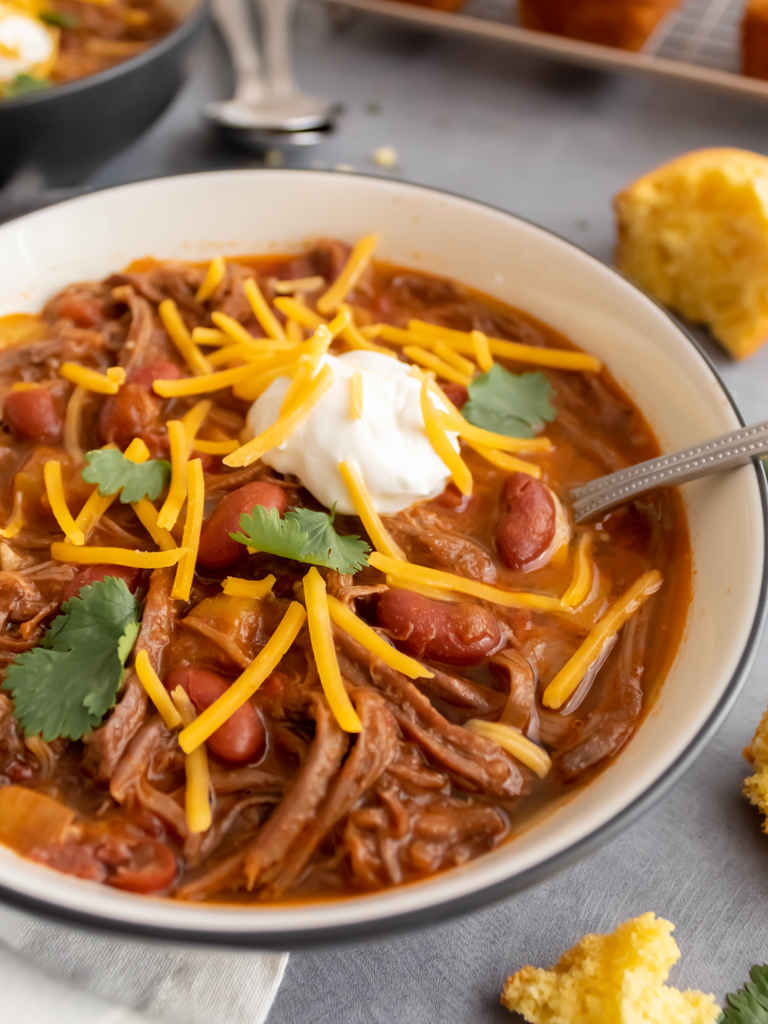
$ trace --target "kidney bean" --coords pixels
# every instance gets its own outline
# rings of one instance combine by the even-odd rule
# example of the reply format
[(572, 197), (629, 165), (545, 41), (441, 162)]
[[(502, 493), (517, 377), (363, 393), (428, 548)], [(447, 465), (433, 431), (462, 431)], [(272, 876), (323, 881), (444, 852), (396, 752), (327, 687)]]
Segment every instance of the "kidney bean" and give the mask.
[(238, 532), (241, 513), (250, 513), (256, 505), (261, 505), (268, 511), (275, 507), (281, 515), (287, 504), (285, 493), (279, 486), (266, 482), (258, 481), (246, 485), (232, 492), (222, 499), (202, 528), (198, 552), (198, 563), (205, 568), (212, 569), (226, 568), (236, 563), (246, 554), (246, 547), (231, 538), (230, 534)]
[(494, 615), (484, 607), (468, 603), (443, 603), (406, 590), (391, 589), (382, 594), (377, 605), (377, 619), (393, 638), (414, 655), (455, 665), (470, 665), (478, 663), (499, 648), (501, 637), (499, 625)]
[(151, 389), (155, 381), (159, 379), (179, 379), (182, 375), (178, 366), (170, 361), (158, 361), (131, 370), (126, 376), (126, 383), (143, 385)]
[(158, 428), (160, 411), (159, 401), (154, 399), (145, 385), (138, 383), (125, 383), (117, 394), (106, 399), (100, 413), (100, 431), (103, 441), (114, 443), (123, 449), (136, 437), (145, 434), (150, 434)]
[(554, 538), (557, 524), (555, 499), (548, 487), (534, 478), (524, 473), (514, 473), (505, 484), (503, 499), (505, 508), (497, 530), (497, 544), (503, 560), (511, 569), (523, 569), (542, 555), (551, 544)]
[(40, 443), (51, 444), (58, 443), (61, 439), (63, 427), (63, 419), (52, 394), (46, 387), (36, 386), (32, 388), (9, 392), (4, 402), (2, 418), (18, 440), (30, 440)]
[(124, 580), (129, 590), (135, 594), (140, 580), (142, 570), (134, 568), (105, 564), (97, 564), (84, 569), (68, 584), (62, 595), (62, 603), (79, 594), (81, 588), (103, 580), (110, 576)]
[[(257, 711), (251, 703), (246, 702), (217, 730), (206, 741), (208, 749), (219, 758), (234, 764), (245, 764), (257, 759), (263, 750), (266, 738), (264, 725)], [(194, 666), (187, 666), (173, 670), (165, 679), (165, 686), (170, 691), (181, 685), (198, 711), (203, 711), (217, 700), (230, 686), (230, 681), (210, 670)]]
[[(108, 884), (119, 889), (140, 893), (157, 892), (167, 888), (177, 875), (177, 863), (173, 852), (164, 842), (148, 837), (125, 836), (120, 843), (126, 848), (119, 853), (127, 858), (116, 866), (107, 879)], [(98, 858), (110, 864), (114, 858), (111, 852), (104, 843), (104, 849), (95, 851)]]

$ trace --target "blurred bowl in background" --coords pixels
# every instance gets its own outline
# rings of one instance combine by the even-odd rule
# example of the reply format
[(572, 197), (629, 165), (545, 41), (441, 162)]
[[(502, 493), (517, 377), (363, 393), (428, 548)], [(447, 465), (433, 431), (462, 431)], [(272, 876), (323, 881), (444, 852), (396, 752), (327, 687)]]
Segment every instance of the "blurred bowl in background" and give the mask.
[(44, 90), (0, 101), (0, 188), (19, 172), (28, 170), (46, 186), (69, 185), (81, 180), (134, 141), (156, 121), (179, 91), (186, 75), (186, 57), (205, 19), (208, 0), (165, 0), (167, 6), (179, 20), (177, 27), (143, 53), (102, 72)]

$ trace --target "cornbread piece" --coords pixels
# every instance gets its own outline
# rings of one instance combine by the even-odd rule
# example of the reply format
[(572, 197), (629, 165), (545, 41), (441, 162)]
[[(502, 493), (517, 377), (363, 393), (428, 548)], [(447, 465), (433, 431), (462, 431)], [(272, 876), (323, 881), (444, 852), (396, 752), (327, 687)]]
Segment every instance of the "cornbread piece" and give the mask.
[[(751, 743), (743, 751), (743, 755), (747, 761), (755, 766), (756, 770), (755, 774), (746, 779), (743, 792), (754, 806), (758, 807), (762, 814), (768, 816), (768, 710), (763, 715)], [(768, 833), (768, 817), (763, 821), (762, 830)]]
[(507, 980), (501, 1001), (509, 1010), (518, 1012), (531, 1024), (714, 1024), (721, 1012), (713, 997), (697, 991), (681, 992), (664, 984), (670, 970), (681, 954), (671, 934), (675, 926), (648, 913), (620, 925), (611, 935), (586, 935), (573, 949), (563, 954), (558, 964), (549, 970), (526, 967)]
[(750, 76), (764, 79), (768, 79), (768, 0), (749, 0), (742, 24), (742, 44), (743, 74)]
[(661, 20), (680, 4), (681, 0), (520, 0), (520, 20), (525, 27), (582, 40), (634, 51), (640, 50)]
[(648, 293), (691, 320), (708, 325), (717, 339), (738, 359), (750, 355), (768, 339), (768, 158), (746, 151), (726, 149), (708, 149), (689, 153), (644, 176), (617, 196), (614, 203), (618, 226), (617, 266)]

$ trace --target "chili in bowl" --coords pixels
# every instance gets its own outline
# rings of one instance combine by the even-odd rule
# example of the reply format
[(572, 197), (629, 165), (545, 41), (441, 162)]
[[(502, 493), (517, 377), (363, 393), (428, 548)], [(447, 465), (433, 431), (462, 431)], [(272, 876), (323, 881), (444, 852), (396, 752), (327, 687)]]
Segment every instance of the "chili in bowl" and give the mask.
[[(727, 616), (736, 614), (721, 592), (723, 562), (701, 543), (735, 499), (753, 511), (728, 561), (740, 574), (739, 543), (762, 543), (762, 492), (751, 469), (726, 482), (652, 494), (581, 527), (569, 517), (569, 488), (660, 453), (660, 437), (677, 445), (696, 426), (659, 413), (645, 382), (637, 342), (652, 323), (669, 347), (652, 358), (678, 360), (691, 374), (678, 399), (723, 393), (705, 362), (671, 321), (623, 281), (564, 243), (505, 215), (420, 189), (353, 178), (351, 218), (334, 175), (209, 175), (118, 190), (30, 217), (0, 234), (0, 259), (52, 217), (113, 214), (126, 226), (132, 211), (170, 203), (168, 238), (148, 230), (146, 258), (131, 237), (122, 266), (90, 253), (76, 266), (105, 268), (50, 288), (41, 312), (10, 312), (0, 320), (3, 441), (2, 609), (0, 719), (0, 881), (9, 897), (27, 901), (24, 878), (43, 879), (43, 899), (68, 914), (83, 885), (88, 917), (108, 926), (210, 940), (283, 943), (394, 926), (413, 914), (448, 912), (524, 883), (599, 839), (691, 756), (736, 690), (751, 639), (706, 654), (718, 680), (691, 710), (691, 680), (704, 651), (691, 646), (703, 594)], [(192, 229), (174, 216), (225, 180), (230, 200), (218, 205), (222, 242), (206, 261), (181, 248), (182, 231), (213, 237), (206, 215)], [(475, 258), (495, 244), (495, 276), (464, 261), (412, 255), (411, 238), (438, 254), (444, 230), (471, 232)], [(258, 213), (295, 202), (292, 232), (269, 223), (236, 224), (234, 203), (251, 194)], [(761, 619), (761, 573), (742, 592), (753, 636)], [(341, 237), (329, 237), (315, 208), (339, 203)], [(504, 249), (515, 242), (538, 254), (539, 275)], [(547, 262), (559, 278), (557, 294), (546, 287)], [(313, 240), (296, 246), (302, 216)]]

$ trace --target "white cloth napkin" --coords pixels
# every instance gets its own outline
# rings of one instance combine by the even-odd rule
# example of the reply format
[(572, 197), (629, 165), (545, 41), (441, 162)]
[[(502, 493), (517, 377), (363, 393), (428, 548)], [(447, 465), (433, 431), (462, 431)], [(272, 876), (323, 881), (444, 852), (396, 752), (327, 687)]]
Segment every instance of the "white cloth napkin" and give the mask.
[(44, 921), (0, 906), (0, 1020), (23, 1024), (145, 1024), (150, 1020), (173, 1024), (264, 1024), (279, 987), (288, 961), (288, 954), (214, 952), (145, 945), (102, 937)]

